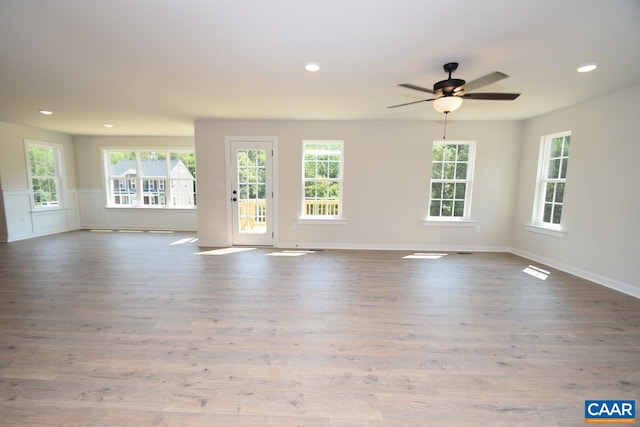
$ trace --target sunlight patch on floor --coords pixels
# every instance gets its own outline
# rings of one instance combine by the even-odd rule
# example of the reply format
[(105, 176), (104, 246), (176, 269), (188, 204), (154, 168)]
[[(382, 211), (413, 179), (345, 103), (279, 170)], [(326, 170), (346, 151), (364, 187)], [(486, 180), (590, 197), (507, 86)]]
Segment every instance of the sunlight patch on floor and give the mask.
[(198, 238), (183, 238), (169, 244), (170, 245), (178, 245), (190, 243), (194, 243), (198, 241)]
[(283, 250), (285, 251), (267, 253), (265, 256), (270, 256), (291, 257), (295, 257), (315, 253), (315, 251), (297, 250)]
[(413, 253), (415, 254), (408, 255), (402, 258), (405, 259), (438, 259), (443, 257), (447, 255), (446, 253)]
[(542, 269), (538, 267), (531, 265), (530, 265), (524, 269), (523, 272), (539, 279), (544, 280), (550, 275), (550, 272)]
[(248, 251), (254, 250), (257, 248), (249, 247), (231, 247), (229, 248), (225, 248), (206, 251), (196, 253), (196, 255), (214, 255), (218, 256), (221, 255), (225, 255)]

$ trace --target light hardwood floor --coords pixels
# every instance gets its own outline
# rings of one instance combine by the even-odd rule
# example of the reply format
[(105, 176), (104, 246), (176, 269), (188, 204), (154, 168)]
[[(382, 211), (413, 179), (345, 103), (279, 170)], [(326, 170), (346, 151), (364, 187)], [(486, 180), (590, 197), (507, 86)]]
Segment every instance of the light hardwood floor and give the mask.
[(551, 275), (544, 281), (522, 272), (531, 262), (510, 254), (483, 253), (465, 254), (450, 253), (439, 259), (403, 259), (412, 251), (322, 251), (295, 257), (274, 256), (275, 249), (256, 249), (222, 255), (197, 245), (194, 234), (102, 233), (81, 231), (0, 245), (0, 424), (8, 426), (332, 426), (464, 426), (505, 425), (557, 426), (584, 425), (584, 399), (640, 399), (640, 300), (543, 266)]

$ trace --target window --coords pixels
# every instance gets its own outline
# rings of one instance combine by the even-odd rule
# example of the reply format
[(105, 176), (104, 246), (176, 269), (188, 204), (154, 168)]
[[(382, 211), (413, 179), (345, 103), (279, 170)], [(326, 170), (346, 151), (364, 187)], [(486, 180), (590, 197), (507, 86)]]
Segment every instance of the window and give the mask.
[(167, 201), (171, 202), (170, 207), (195, 207), (196, 202), (195, 161), (195, 155), (194, 151), (172, 150), (131, 150), (103, 149), (105, 163), (107, 190), (107, 205), (113, 207), (158, 207), (167, 206)]
[(565, 190), (571, 133), (568, 131), (542, 137), (538, 171), (538, 177), (535, 200), (532, 218), (533, 225), (560, 230)]
[(303, 196), (302, 217), (313, 218), (340, 218), (342, 214), (342, 185), (343, 163), (343, 141), (303, 141)]
[(30, 184), (34, 208), (57, 207), (61, 205), (61, 166), (62, 146), (55, 144), (26, 140), (27, 157), (29, 163), (28, 167)]
[(432, 170), (430, 184), (430, 192), (428, 220), (447, 221), (461, 221), (470, 219), (471, 187), (472, 182), (475, 151), (475, 145), (474, 141), (456, 142), (434, 141), (432, 151)]

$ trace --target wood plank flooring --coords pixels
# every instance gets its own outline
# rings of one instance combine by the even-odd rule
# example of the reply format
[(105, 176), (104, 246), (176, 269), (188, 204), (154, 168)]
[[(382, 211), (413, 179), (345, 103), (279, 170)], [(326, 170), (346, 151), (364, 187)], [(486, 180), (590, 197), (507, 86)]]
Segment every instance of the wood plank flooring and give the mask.
[(640, 300), (543, 266), (551, 275), (544, 281), (522, 272), (531, 262), (510, 254), (483, 253), (449, 254), (439, 259), (403, 259), (410, 251), (320, 251), (299, 256), (274, 256), (276, 249), (256, 249), (224, 254), (210, 248), (198, 248), (194, 234), (104, 233), (81, 231), (0, 245), (0, 425), (13, 426), (369, 426), (584, 426), (584, 399), (640, 399)]

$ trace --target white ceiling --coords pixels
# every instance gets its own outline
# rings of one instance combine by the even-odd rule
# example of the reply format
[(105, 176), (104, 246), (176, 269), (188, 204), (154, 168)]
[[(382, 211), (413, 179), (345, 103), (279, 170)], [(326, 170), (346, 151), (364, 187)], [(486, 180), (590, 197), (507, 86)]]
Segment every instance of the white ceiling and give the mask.
[[(517, 92), (523, 94), (514, 102), (466, 100), (461, 108), (449, 116), (453, 120), (517, 120), (534, 116), (640, 83), (640, 0), (631, 0), (267, 0), (0, 0), (0, 120), (79, 135), (192, 135), (195, 118), (239, 119), (438, 120), (442, 118), (428, 102), (390, 110), (387, 106), (426, 98), (430, 95), (396, 86), (403, 82), (429, 87), (446, 77), (441, 65), (454, 61), (461, 64), (454, 76), (470, 81), (497, 70), (511, 76), (478, 92)], [(578, 74), (575, 67), (594, 60), (601, 66), (590, 74)], [(318, 61), (323, 68), (315, 74), (303, 70), (307, 61)], [(48, 118), (37, 112), (43, 108), (55, 111)], [(113, 129), (103, 128), (103, 122), (113, 122)]]

